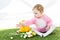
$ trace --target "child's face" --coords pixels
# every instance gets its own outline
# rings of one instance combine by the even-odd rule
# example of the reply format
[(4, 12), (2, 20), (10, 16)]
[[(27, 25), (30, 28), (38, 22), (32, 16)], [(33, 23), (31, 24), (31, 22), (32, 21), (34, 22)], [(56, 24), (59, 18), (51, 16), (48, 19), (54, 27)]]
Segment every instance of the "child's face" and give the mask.
[(36, 9), (34, 9), (33, 12), (34, 12), (34, 16), (37, 18), (40, 18), (42, 15), (42, 13)]

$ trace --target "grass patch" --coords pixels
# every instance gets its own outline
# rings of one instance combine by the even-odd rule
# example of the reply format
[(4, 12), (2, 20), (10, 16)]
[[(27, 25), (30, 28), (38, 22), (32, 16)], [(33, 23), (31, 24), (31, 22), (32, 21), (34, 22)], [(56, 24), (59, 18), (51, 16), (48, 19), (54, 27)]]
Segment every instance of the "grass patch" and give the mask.
[[(14, 33), (19, 29), (13, 29), (1, 30), (0, 33), (0, 40), (60, 40), (60, 28), (58, 27), (48, 36), (43, 38), (39, 36), (32, 37), (30, 38), (25, 38), (27, 39), (22, 38), (18, 35), (19, 36), (15, 35), (10, 35), (10, 33)], [(15, 37), (12, 39), (10, 39), (11, 36)]]

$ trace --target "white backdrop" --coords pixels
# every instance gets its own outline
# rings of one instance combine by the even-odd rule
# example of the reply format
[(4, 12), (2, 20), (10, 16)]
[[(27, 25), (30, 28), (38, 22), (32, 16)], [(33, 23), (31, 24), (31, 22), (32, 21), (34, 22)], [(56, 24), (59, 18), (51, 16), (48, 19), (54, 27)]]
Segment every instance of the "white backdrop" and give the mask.
[[(5, 0), (5, 1), (4, 0), (0, 0), (0, 29), (6, 29), (6, 28), (16, 28), (16, 25), (20, 20), (24, 19), (25, 20), (31, 19), (33, 17), (33, 13), (32, 13), (32, 7), (28, 7), (34, 5), (34, 3), (32, 5), (29, 5), (30, 3), (28, 2), (29, 4), (27, 4), (27, 2), (24, 3), (24, 2), (21, 1), (21, 0)], [(55, 4), (52, 5), (51, 4), (49, 5), (50, 4), (46, 5), (45, 3), (43, 6), (46, 7), (45, 10), (44, 14), (48, 15), (49, 17), (51, 17), (51, 19), (53, 20), (53, 24), (57, 26), (60, 26), (60, 0), (58, 0), (57, 2), (55, 2)], [(26, 4), (25, 4), (26, 3)], [(46, 5), (46, 6), (45, 5)]]

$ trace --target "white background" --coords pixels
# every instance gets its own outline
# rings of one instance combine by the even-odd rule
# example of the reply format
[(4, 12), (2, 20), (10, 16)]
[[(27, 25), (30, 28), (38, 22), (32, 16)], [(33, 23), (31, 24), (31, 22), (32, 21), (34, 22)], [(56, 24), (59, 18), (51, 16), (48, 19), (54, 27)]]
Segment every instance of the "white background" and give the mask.
[[(22, 1), (19, 0), (11, 0), (6, 2), (3, 0), (2, 4), (0, 4), (0, 29), (7, 29), (7, 28), (16, 28), (16, 24), (19, 23), (22, 19), (26, 20), (31, 19), (33, 17), (32, 8), (29, 7), (29, 5), (24, 4)], [(44, 14), (48, 15), (53, 20), (53, 24), (57, 26), (60, 26), (60, 0), (57, 1), (55, 4), (53, 4), (52, 6), (45, 8)], [(3, 3), (6, 3), (6, 4), (3, 4)], [(1, 3), (1, 0), (0, 0)], [(10, 3), (9, 2), (10, 2)], [(7, 4), (8, 3), (8, 4)], [(6, 5), (6, 6), (5, 6)]]

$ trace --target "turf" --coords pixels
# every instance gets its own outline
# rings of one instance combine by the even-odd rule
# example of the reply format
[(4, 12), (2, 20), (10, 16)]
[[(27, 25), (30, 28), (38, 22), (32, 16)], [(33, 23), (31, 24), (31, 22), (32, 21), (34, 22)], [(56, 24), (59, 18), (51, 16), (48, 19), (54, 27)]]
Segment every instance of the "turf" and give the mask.
[[(46, 37), (43, 37), (43, 38), (37, 35), (37, 36), (29, 38), (23, 39), (25, 38), (22, 38), (18, 35), (12, 35), (9, 33), (14, 33), (19, 29), (13, 29), (1, 30), (0, 33), (0, 40), (60, 40), (60, 28), (58, 26), (51, 34)], [(10, 39), (11, 36), (15, 37), (12, 39)]]

